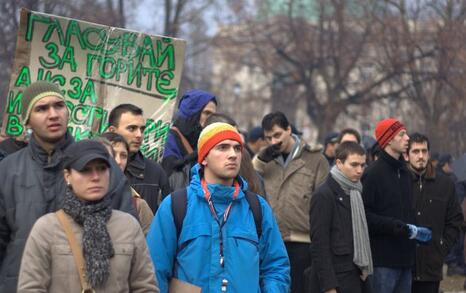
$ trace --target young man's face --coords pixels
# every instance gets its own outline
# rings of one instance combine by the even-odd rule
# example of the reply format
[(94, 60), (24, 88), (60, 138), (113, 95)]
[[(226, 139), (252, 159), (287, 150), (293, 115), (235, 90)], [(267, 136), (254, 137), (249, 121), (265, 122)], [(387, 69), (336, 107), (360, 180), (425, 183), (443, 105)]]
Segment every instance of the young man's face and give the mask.
[(391, 148), (395, 153), (401, 154), (405, 153), (408, 147), (409, 137), (406, 130), (402, 128), (402, 130), (398, 132), (388, 144), (387, 146)]
[(206, 156), (202, 163), (204, 167), (204, 174), (209, 183), (227, 183), (236, 177), (239, 173), (242, 154), (242, 148), (241, 144), (233, 140), (224, 140), (213, 147)]
[(336, 161), (336, 165), (341, 172), (351, 181), (354, 182), (358, 182), (362, 176), (363, 174), (366, 162), (366, 157), (365, 155), (361, 155), (354, 153), (356, 154), (350, 154), (344, 162), (338, 159)]
[(130, 152), (134, 153), (138, 152), (142, 143), (144, 135), (145, 125), (145, 121), (142, 115), (135, 115), (130, 112), (124, 112), (120, 117), (117, 127), (111, 126), (110, 125), (109, 130), (117, 133), (123, 136), (129, 145)]
[(264, 135), (265, 139), (268, 144), (269, 145), (273, 145), (280, 144), (280, 152), (284, 153), (288, 153), (291, 151), (292, 143), (291, 128), (289, 125), (287, 129), (284, 129), (277, 125), (275, 125), (269, 130), (264, 130)]
[(67, 131), (68, 115), (68, 110), (64, 102), (61, 98), (54, 96), (46, 96), (35, 103), (32, 109), (26, 126), (32, 128), (34, 137), (40, 142), (44, 142), (50, 144), (54, 144), (61, 140)]
[(216, 112), (216, 108), (217, 108), (216, 104), (212, 101), (210, 101), (210, 102), (206, 104), (206, 106), (202, 109), (199, 121), (199, 123), (204, 129), (205, 122), (209, 116)]
[(427, 142), (420, 143), (414, 142), (413, 141), (410, 148), (407, 156), (408, 160), (409, 163), (412, 168), (417, 171), (420, 172), (426, 169), (427, 163), (430, 157), (427, 145)]

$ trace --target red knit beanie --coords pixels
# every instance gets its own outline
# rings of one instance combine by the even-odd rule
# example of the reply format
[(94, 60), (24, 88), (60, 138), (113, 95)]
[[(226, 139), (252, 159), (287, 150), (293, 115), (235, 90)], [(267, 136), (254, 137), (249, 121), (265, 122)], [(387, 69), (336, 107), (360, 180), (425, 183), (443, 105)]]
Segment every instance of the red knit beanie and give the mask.
[(381, 120), (376, 126), (375, 133), (376, 139), (381, 149), (383, 150), (386, 146), (393, 138), (400, 131), (403, 129), (406, 129), (404, 125), (399, 121), (397, 119), (391, 118), (386, 118), (388, 119)]

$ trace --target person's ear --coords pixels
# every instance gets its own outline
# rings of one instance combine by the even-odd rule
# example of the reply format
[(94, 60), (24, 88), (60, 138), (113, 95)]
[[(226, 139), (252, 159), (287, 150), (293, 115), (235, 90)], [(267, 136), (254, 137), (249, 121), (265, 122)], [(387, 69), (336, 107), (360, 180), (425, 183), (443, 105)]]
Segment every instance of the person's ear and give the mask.
[(64, 170), (64, 178), (67, 185), (70, 186), (70, 177), (71, 175), (69, 170), (65, 169)]
[(112, 125), (110, 126), (109, 126), (107, 130), (108, 132), (112, 132), (115, 133), (116, 131), (116, 127)]
[(206, 159), (204, 159), (201, 163), (201, 165), (205, 167), (206, 166), (208, 165)]

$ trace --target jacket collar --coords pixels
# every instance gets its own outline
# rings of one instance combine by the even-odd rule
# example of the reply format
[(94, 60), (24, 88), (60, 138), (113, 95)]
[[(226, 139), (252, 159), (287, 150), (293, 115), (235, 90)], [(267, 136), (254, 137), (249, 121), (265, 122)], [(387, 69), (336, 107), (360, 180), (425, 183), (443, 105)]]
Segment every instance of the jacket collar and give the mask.
[(334, 195), (336, 199), (336, 202), (340, 202), (344, 207), (350, 208), (350, 201), (344, 199), (348, 198), (349, 200), (349, 195), (345, 193), (337, 181), (329, 174), (326, 180), (327, 180), (328, 184)]
[(129, 158), (131, 159), (130, 160), (127, 166), (126, 171), (132, 175), (133, 176), (140, 179), (144, 179), (144, 172), (146, 163), (144, 157), (140, 151), (139, 151)]
[(409, 163), (407, 163), (407, 167), (409, 170), (414, 181), (418, 181), (420, 179), (431, 180), (435, 180), (436, 176), (436, 171), (431, 162), (429, 161), (427, 164), (425, 172), (421, 174), (419, 174), (410, 167)]
[(73, 138), (67, 131), (63, 138), (56, 144), (54, 149), (51, 154), (47, 153), (39, 144), (33, 134), (31, 137), (28, 146), (34, 160), (40, 163), (43, 167), (50, 168), (54, 167), (62, 163), (65, 149), (71, 144), (75, 142)]
[[(214, 203), (219, 202), (227, 203), (231, 202), (231, 199), (234, 192), (234, 187), (220, 184), (208, 184), (208, 188), (211, 195), (212, 200)], [(201, 184), (201, 178), (202, 174), (200, 165), (197, 162), (191, 169), (192, 178), (189, 186), (195, 193), (199, 197), (203, 198), (205, 197), (202, 185)], [(238, 195), (237, 199), (244, 197), (248, 187), (247, 181), (238, 175), (237, 179), (239, 182), (241, 191)]]
[(403, 159), (400, 155), (400, 159), (397, 160), (387, 153), (388, 152), (382, 151), (381, 154), (380, 158), (391, 166), (395, 169), (400, 169), (404, 168), (405, 163), (402, 161)]

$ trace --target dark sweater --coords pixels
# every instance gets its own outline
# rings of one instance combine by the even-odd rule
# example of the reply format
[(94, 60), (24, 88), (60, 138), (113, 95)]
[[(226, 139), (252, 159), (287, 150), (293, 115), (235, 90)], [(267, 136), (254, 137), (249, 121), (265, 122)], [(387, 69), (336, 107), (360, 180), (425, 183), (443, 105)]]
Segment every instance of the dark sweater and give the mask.
[(408, 229), (406, 224), (415, 222), (412, 200), (411, 176), (403, 161), (395, 159), (383, 150), (379, 159), (368, 168), (362, 179), (363, 187), (363, 193), (362, 193), (369, 230), (374, 266), (398, 268), (410, 267), (414, 265), (415, 255), (415, 241), (408, 238)]

